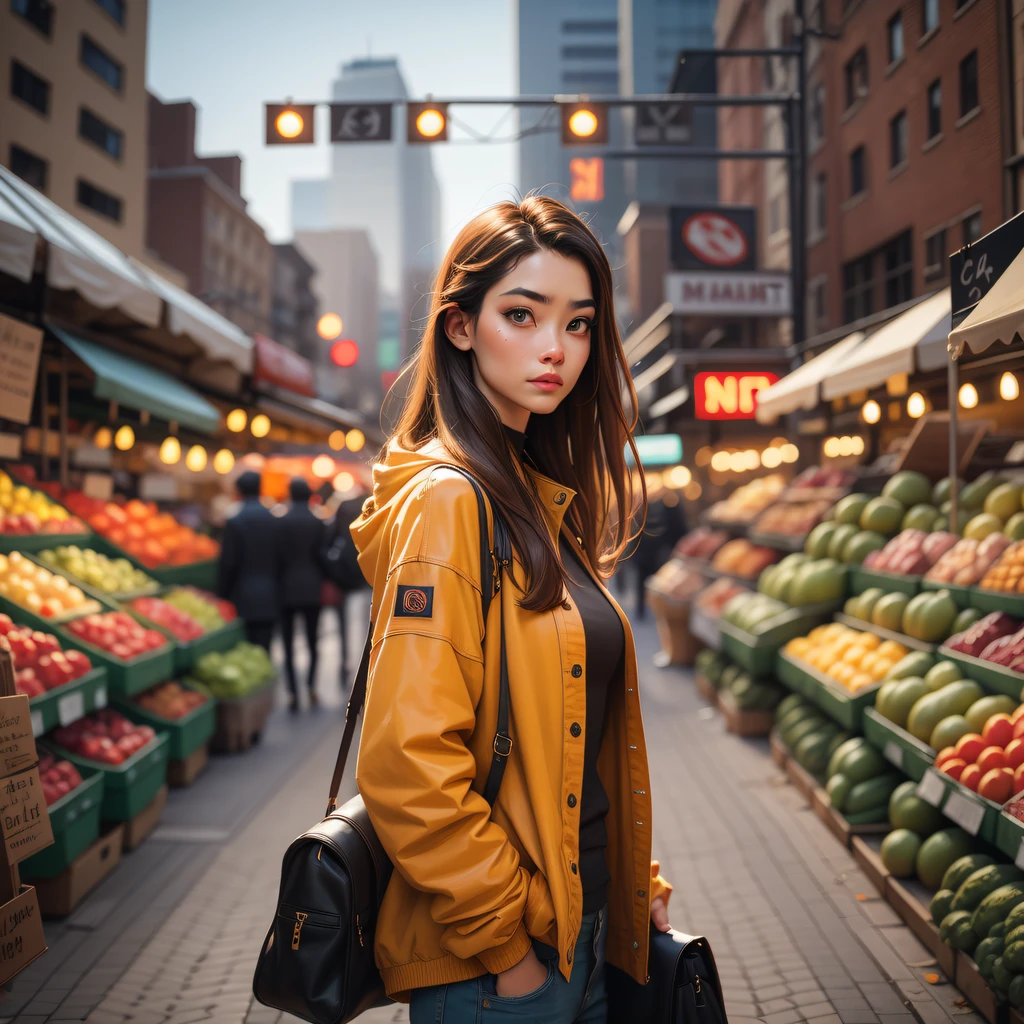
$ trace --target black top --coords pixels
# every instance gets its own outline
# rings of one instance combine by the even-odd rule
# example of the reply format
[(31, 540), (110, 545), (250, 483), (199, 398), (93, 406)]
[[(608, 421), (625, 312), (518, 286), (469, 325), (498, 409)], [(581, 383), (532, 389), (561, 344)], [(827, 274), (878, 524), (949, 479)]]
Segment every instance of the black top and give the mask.
[(256, 497), (246, 497), (239, 512), (225, 523), (218, 572), (217, 595), (233, 602), (241, 618), (248, 622), (266, 622), (276, 620), (281, 612), (281, 576), (283, 568), (282, 550), (280, 544), (280, 523)]
[[(611, 682), (623, 672), (625, 644), (622, 627), (617, 613), (584, 567), (572, 544), (563, 533), (559, 539), (559, 552), (569, 580), (569, 599), (575, 603), (584, 627), (587, 671), (586, 676), (586, 716), (584, 734), (584, 766), (582, 790), (580, 800), (579, 867), (583, 896), (583, 914), (599, 910), (605, 904), (609, 877), (605, 855), (607, 836), (605, 820), (609, 809), (609, 802), (597, 770), (597, 761), (606, 725), (607, 698)], [(525, 443), (525, 434), (505, 428), (520, 454)]]
[(324, 523), (316, 517), (306, 502), (294, 502), (284, 516), (279, 520), (281, 536), (280, 541), (285, 558), (282, 582), (282, 602), (285, 609), (316, 607), (321, 606), (321, 585), (323, 578), (319, 560), (325, 529)]

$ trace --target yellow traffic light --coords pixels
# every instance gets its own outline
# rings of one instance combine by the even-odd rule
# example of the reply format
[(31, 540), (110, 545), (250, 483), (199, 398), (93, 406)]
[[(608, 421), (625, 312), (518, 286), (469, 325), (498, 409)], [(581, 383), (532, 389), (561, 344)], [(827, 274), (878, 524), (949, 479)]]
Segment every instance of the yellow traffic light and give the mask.
[(343, 322), (341, 317), (337, 314), (333, 312), (329, 312), (322, 315), (317, 322), (317, 331), (319, 336), (325, 340), (333, 340), (337, 338), (341, 335), (343, 328)]
[(583, 102), (561, 104), (562, 145), (603, 144), (607, 142), (608, 126), (608, 109), (606, 104)]
[(276, 117), (275, 122), (275, 126), (279, 135), (283, 138), (288, 140), (292, 140), (296, 138), (302, 133), (305, 123), (300, 114), (292, 110), (285, 110)]
[(315, 106), (311, 104), (269, 104), (265, 105), (266, 117), (266, 145), (295, 144), (313, 144), (315, 140), (314, 133), (314, 118)]
[(447, 104), (421, 103), (408, 103), (407, 108), (407, 142), (440, 142), (447, 141), (448, 116)]

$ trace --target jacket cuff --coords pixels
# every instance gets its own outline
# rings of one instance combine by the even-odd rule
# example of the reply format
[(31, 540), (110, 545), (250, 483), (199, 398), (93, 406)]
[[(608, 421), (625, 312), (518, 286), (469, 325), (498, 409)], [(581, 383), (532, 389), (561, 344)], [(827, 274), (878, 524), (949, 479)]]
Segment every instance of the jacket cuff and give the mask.
[(502, 945), (478, 952), (477, 958), (490, 974), (497, 974), (509, 969), (517, 964), (525, 957), (532, 947), (532, 942), (524, 924), (521, 920), (516, 930), (510, 938)]
[(652, 901), (660, 897), (663, 899), (667, 907), (673, 888), (671, 884), (659, 874), (660, 864), (658, 861), (652, 861), (651, 866), (651, 876), (650, 897)]

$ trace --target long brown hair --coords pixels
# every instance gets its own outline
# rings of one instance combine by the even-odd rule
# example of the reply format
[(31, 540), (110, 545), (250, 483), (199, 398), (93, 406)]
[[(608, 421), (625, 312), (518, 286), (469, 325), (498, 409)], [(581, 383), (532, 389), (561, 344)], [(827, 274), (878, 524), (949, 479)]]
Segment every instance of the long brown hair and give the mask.
[(637, 401), (614, 316), (611, 265), (595, 235), (576, 214), (552, 198), (532, 194), (520, 203), (505, 201), (485, 210), (464, 227), (450, 247), (439, 271), (422, 342), (403, 375), (411, 377), (393, 437), (409, 451), (436, 437), (456, 462), (476, 476), (503, 514), (526, 574), (523, 606), (532, 610), (550, 610), (563, 599), (564, 579), (559, 557), (547, 529), (543, 510), (530, 485), (509, 469), (510, 442), (496, 411), (474, 383), (472, 353), (460, 351), (445, 333), (446, 312), (454, 307), (474, 318), (479, 314), (486, 292), (527, 256), (544, 249), (581, 261), (589, 275), (597, 308), (589, 358), (575, 387), (552, 414), (531, 414), (527, 428), (526, 448), (539, 471), (578, 492), (567, 517), (596, 570), (607, 577), (635, 533), (629, 533), (637, 510), (646, 511), (646, 491), (639, 473), (639, 496), (624, 455), (627, 443), (639, 465), (632, 433), (638, 418)]

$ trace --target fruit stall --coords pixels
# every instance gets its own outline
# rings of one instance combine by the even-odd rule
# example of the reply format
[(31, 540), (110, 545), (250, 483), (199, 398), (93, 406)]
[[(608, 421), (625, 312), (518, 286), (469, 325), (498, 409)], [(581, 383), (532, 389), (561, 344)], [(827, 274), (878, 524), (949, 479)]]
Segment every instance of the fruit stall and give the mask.
[[(827, 827), (852, 851), (867, 875), (935, 957), (942, 971), (992, 1024), (1024, 1009), (1024, 474), (1012, 471), (983, 473), (960, 487), (958, 521), (950, 523), (950, 479), (933, 481), (914, 471), (898, 472), (885, 481), (880, 494), (844, 492), (816, 514), (791, 518), (804, 530), (801, 551), (787, 538), (749, 584), (726, 600), (694, 659), (697, 686), (722, 712), (728, 728), (741, 735), (770, 735), (773, 756)], [(774, 531), (754, 527), (792, 492), (792, 485), (749, 516), (743, 533), (732, 506), (679, 541), (664, 574), (694, 573), (706, 582), (702, 591), (691, 578), (687, 600), (697, 609), (705, 592), (728, 578), (711, 570), (718, 552), (740, 539), (771, 548)]]

